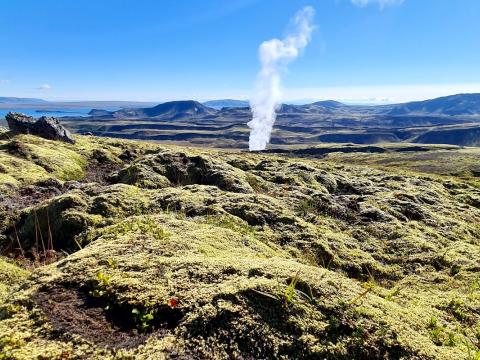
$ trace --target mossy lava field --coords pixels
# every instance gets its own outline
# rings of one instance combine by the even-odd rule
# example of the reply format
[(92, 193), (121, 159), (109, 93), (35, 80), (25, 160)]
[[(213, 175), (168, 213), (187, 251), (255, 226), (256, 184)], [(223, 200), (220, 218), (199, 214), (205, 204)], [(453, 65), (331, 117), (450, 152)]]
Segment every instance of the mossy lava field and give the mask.
[[(2, 134), (0, 140), (0, 359), (476, 359), (480, 359), (480, 222), (479, 153), (455, 148), (447, 149), (430, 148), (404, 155), (388, 150), (382, 154), (357, 153), (343, 156), (341, 152), (317, 156), (227, 151), (77, 135), (75, 145), (24, 135)], [(462, 169), (461, 174), (441, 167), (434, 155), (442, 151), (459, 164), (450, 167)]]

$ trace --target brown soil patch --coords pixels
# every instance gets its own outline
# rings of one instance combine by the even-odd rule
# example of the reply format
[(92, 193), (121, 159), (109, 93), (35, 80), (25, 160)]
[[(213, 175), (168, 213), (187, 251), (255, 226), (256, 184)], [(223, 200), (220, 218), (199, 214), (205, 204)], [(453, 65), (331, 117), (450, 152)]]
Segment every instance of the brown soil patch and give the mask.
[[(139, 333), (132, 321), (130, 314), (126, 311), (124, 312), (118, 311), (105, 311), (106, 304), (104, 300), (87, 296), (85, 292), (74, 287), (62, 286), (54, 286), (53, 288), (43, 289), (36, 293), (31, 300), (40, 308), (59, 337), (75, 334), (97, 345), (113, 349), (126, 348), (136, 348), (147, 340), (148, 334)], [(162, 328), (154, 333), (162, 335)]]
[(123, 164), (110, 163), (106, 162), (102, 163), (97, 161), (91, 161), (88, 165), (86, 171), (84, 179), (81, 181), (87, 183), (91, 182), (95, 182), (101, 184), (107, 184), (111, 183), (110, 178), (113, 173), (117, 172), (123, 168)]
[(66, 191), (60, 184), (58, 187), (53, 186), (49, 187), (38, 186), (36, 185), (32, 185), (27, 187), (20, 189), (15, 193), (10, 195), (4, 195), (0, 196), (0, 210), (9, 213), (17, 212), (27, 207), (36, 205), (47, 199), (60, 195)]

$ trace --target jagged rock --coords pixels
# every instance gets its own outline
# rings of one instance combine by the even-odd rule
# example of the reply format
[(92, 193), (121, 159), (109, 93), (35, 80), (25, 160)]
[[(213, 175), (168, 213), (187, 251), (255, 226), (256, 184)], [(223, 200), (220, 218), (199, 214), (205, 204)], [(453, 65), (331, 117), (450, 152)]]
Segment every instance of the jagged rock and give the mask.
[(33, 117), (18, 113), (9, 112), (6, 116), (7, 123), (11, 131), (15, 133), (30, 134), (53, 140), (58, 140), (74, 144), (75, 142), (70, 132), (55, 118), (42, 116), (36, 122)]
[(5, 117), (8, 124), (9, 128), (12, 132), (21, 133), (33, 133), (33, 125), (35, 122), (34, 118), (23, 114), (17, 113), (13, 113), (9, 112)]

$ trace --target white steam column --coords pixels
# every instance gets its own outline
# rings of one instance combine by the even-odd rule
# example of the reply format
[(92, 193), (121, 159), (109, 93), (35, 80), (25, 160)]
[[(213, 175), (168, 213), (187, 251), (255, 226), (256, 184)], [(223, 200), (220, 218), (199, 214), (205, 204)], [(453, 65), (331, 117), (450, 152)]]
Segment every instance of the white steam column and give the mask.
[(259, 57), (261, 64), (261, 69), (257, 76), (256, 83), (255, 92), (250, 101), (250, 105), (252, 110), (253, 118), (247, 125), (251, 128), (249, 143), (249, 147), (250, 151), (261, 150), (265, 149), (270, 140), (271, 133), (276, 117), (276, 111), (281, 103), (280, 76), (281, 69), (297, 57), (302, 49), (308, 44), (313, 28), (312, 22), (315, 11), (310, 5), (298, 11), (292, 20), (292, 32), (286, 36), (283, 40), (275, 39), (269, 40), (262, 43), (259, 48)]

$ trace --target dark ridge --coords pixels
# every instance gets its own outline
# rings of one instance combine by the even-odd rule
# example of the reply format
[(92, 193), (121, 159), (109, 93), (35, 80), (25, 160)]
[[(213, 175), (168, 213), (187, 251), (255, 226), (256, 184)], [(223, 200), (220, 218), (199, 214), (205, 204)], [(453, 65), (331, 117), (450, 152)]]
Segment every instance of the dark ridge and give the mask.
[(118, 125), (104, 126), (97, 129), (97, 131), (114, 132), (126, 130), (191, 130), (212, 131), (216, 131), (227, 130), (238, 126), (238, 124), (234, 124), (223, 126), (203, 126), (185, 125), (163, 124), (154, 124), (134, 123), (136, 124)]
[(321, 142), (342, 143), (367, 144), (377, 143), (384, 142), (399, 142), (400, 140), (395, 134), (391, 133), (337, 133), (335, 134), (325, 134), (317, 136), (316, 139)]
[(160, 117), (167, 119), (174, 120), (180, 118), (189, 118), (200, 117), (208, 115), (212, 115), (217, 111), (214, 109), (206, 106), (196, 101), (190, 100), (184, 101), (175, 101), (163, 103), (151, 108), (140, 108), (124, 109), (113, 112), (113, 115), (118, 118), (121, 117), (131, 118), (146, 117)]
[(261, 151), (259, 152), (266, 153), (281, 153), (285, 154), (306, 155), (325, 155), (331, 153), (337, 152), (348, 153), (357, 153), (361, 152), (368, 153), (384, 153), (388, 151), (383, 147), (371, 146), (360, 146), (362, 147), (354, 146), (349, 147), (345, 146), (346, 147), (340, 147), (320, 148), (314, 147), (289, 150), (291, 149), (270, 149)]
[(478, 127), (454, 128), (450, 129), (448, 128), (429, 131), (425, 133), (418, 136), (414, 141), (415, 143), (434, 144), (448, 144), (466, 146), (480, 146), (480, 126)]

